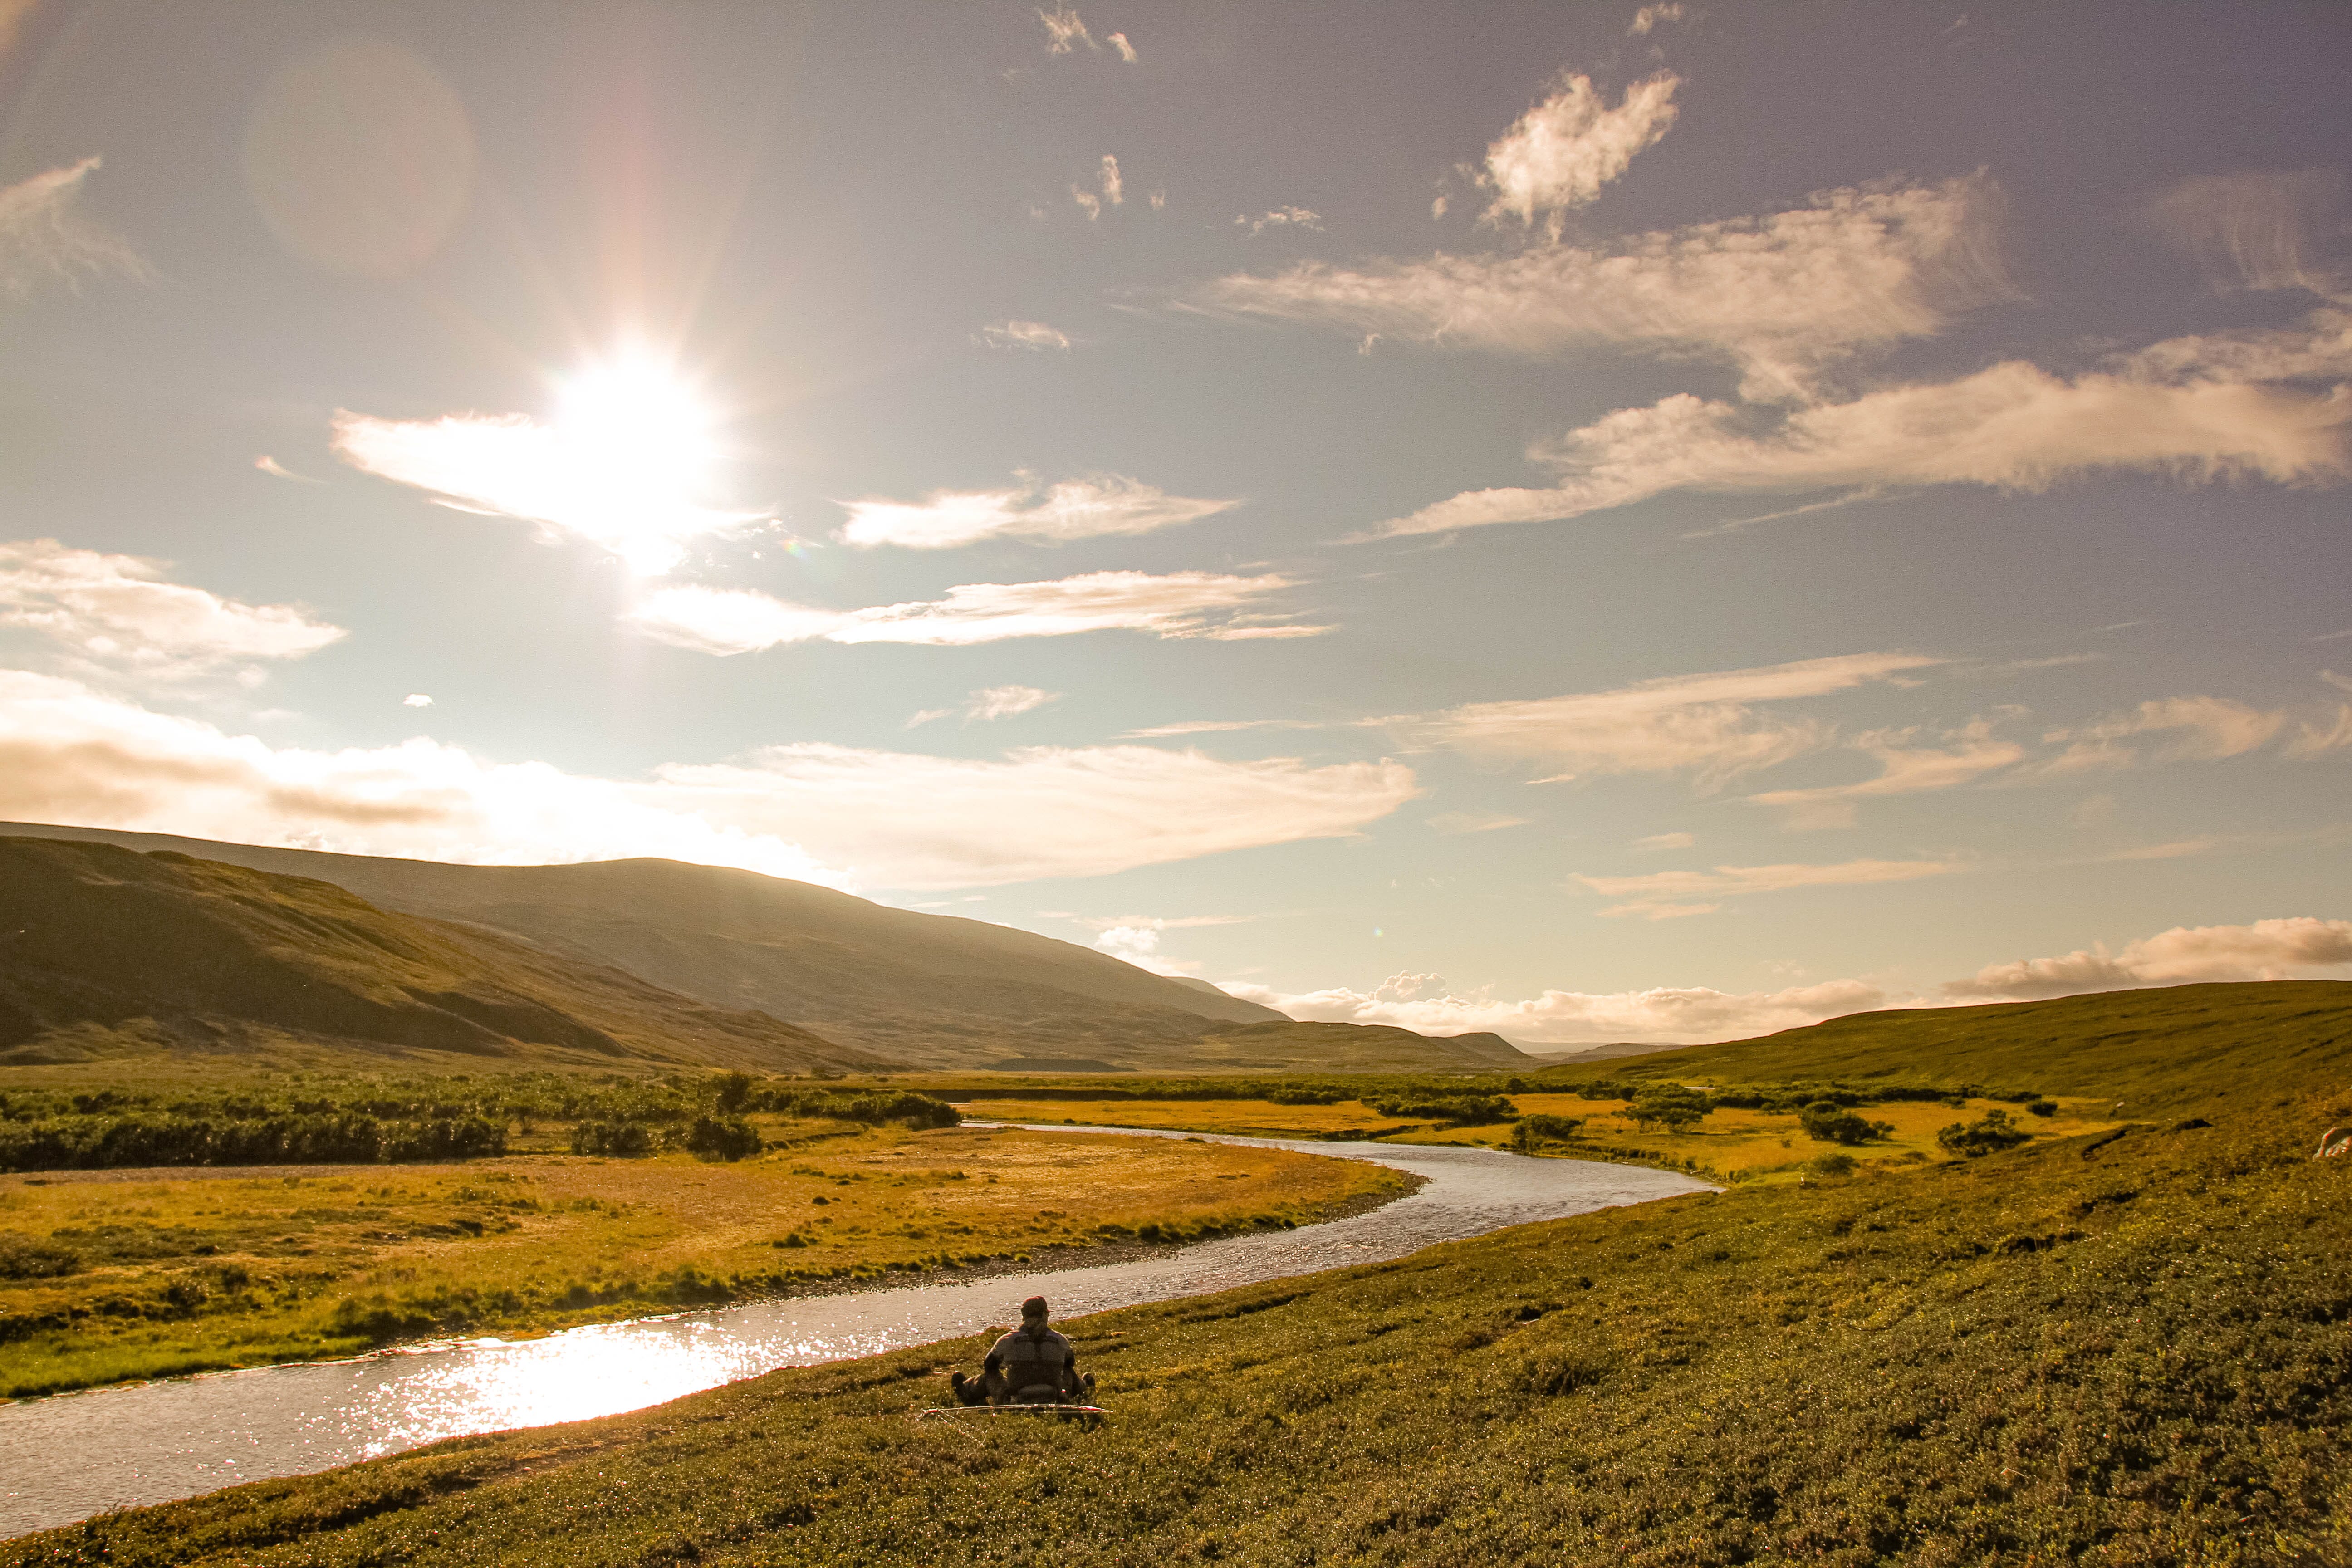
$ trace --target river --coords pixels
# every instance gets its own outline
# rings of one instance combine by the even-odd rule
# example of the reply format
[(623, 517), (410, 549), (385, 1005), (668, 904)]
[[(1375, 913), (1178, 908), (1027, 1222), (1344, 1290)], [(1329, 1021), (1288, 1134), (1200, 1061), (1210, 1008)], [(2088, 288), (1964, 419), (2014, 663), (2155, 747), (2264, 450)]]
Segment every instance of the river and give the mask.
[[(1016, 1319), (1024, 1297), (1047, 1295), (1058, 1319), (1400, 1257), (1430, 1245), (1614, 1205), (1706, 1190), (1706, 1184), (1674, 1173), (1591, 1162), (1533, 1159), (1486, 1149), (1221, 1137), (1210, 1141), (1370, 1161), (1427, 1178), (1418, 1192), (1364, 1215), (1291, 1231), (1245, 1234), (1126, 1263), (764, 1302), (569, 1330), (525, 1342), (477, 1340), (396, 1349), (353, 1360), (206, 1374), (0, 1405), (0, 1538), (72, 1522), (110, 1508), (163, 1502), (260, 1479), (318, 1471), (461, 1435), (590, 1418), (637, 1409), (784, 1366), (812, 1364), (962, 1336)], [(1197, 1135), (1060, 1125), (1042, 1130), (1175, 1137)]]

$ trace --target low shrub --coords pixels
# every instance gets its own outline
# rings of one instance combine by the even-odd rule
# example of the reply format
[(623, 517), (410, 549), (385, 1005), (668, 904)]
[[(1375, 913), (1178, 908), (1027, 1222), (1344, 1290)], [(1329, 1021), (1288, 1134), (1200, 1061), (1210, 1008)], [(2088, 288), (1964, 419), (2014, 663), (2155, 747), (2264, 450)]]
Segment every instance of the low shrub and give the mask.
[(1857, 1113), (1825, 1100), (1808, 1105), (1800, 1113), (1800, 1121), (1803, 1131), (1814, 1141), (1846, 1145), (1858, 1145), (1888, 1136), (1894, 1130), (1892, 1123), (1870, 1121)]
[(698, 1117), (685, 1132), (684, 1144), (690, 1152), (708, 1159), (736, 1161), (759, 1152), (763, 1146), (760, 1134), (746, 1121), (739, 1118)]
[(1513, 1127), (1512, 1140), (1513, 1147), (1522, 1152), (1528, 1152), (1546, 1142), (1565, 1142), (1573, 1136), (1583, 1124), (1583, 1119), (1533, 1112), (1519, 1118)]
[(583, 1121), (574, 1124), (570, 1132), (570, 1147), (575, 1154), (633, 1157), (651, 1154), (655, 1140), (651, 1130), (637, 1122)]
[(1369, 1098), (1362, 1102), (1381, 1116), (1402, 1120), (1435, 1121), (1456, 1126), (1486, 1125), (1513, 1121), (1517, 1112), (1507, 1098), (1500, 1095), (1463, 1094), (1459, 1095), (1402, 1095)]
[(2032, 1135), (2012, 1123), (2006, 1110), (1993, 1109), (1973, 1124), (1952, 1123), (1938, 1131), (1937, 1142), (1946, 1150), (1971, 1159), (2027, 1142)]

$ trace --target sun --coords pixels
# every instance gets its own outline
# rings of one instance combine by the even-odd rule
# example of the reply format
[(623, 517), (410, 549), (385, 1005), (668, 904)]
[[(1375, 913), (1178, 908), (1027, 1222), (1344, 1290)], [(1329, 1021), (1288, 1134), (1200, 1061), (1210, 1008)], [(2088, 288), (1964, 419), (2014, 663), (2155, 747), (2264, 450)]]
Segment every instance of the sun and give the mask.
[(560, 385), (554, 428), (590, 507), (605, 521), (603, 542), (639, 574), (664, 571), (677, 560), (683, 537), (709, 531), (713, 517), (699, 502), (709, 490), (718, 457), (713, 416), (691, 385), (671, 366), (643, 352), (625, 352), (578, 373)]

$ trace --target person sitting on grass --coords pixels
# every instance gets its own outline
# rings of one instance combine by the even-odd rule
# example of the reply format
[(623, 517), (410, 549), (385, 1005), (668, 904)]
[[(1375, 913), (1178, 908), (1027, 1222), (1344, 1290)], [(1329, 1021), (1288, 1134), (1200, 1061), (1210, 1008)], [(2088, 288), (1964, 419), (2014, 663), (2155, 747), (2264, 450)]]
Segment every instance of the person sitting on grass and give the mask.
[(1089, 1403), (1092, 1395), (1093, 1377), (1076, 1371), (1076, 1349), (1067, 1338), (1048, 1327), (1049, 1307), (1044, 1297), (1033, 1297), (1024, 1303), (1022, 1328), (1004, 1334), (986, 1354), (982, 1378), (969, 1381), (959, 1372), (950, 1382), (961, 1404), (1028, 1405)]

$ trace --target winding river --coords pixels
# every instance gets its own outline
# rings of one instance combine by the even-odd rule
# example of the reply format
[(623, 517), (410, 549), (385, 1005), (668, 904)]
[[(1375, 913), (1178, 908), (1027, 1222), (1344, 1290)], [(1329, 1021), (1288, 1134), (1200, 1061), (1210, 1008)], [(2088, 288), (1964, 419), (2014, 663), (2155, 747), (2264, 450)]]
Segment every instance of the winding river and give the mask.
[[(787, 1365), (807, 1365), (960, 1336), (1013, 1319), (1024, 1297), (1049, 1296), (1057, 1319), (1396, 1258), (1436, 1243), (1606, 1207), (1707, 1189), (1675, 1173), (1590, 1162), (1532, 1159), (1486, 1149), (1221, 1137), (1210, 1141), (1369, 1161), (1427, 1178), (1418, 1192), (1365, 1215), (1291, 1231), (1238, 1236), (1133, 1262), (758, 1303), (571, 1330), (520, 1342), (483, 1340), (404, 1348), (353, 1360), (208, 1374), (0, 1405), (0, 1538), (72, 1522), (110, 1508), (163, 1502), (265, 1478), (317, 1471), (465, 1434), (583, 1419), (634, 1410)], [(1174, 1137), (1199, 1135), (1059, 1125), (1041, 1130)]]

